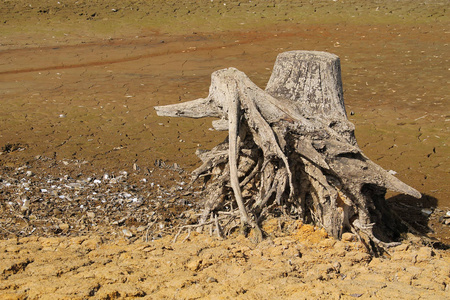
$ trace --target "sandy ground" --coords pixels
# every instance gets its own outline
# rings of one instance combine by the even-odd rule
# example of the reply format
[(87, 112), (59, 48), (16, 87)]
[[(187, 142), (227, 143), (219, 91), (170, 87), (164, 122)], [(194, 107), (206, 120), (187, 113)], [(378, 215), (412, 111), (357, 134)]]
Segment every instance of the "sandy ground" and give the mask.
[[(0, 267), (1, 275), (0, 291), (3, 299), (85, 299), (91, 297), (98, 299), (135, 298), (158, 299), (370, 299), (447, 299), (449, 294), (450, 257), (446, 253), (427, 247), (419, 247), (406, 243), (393, 249), (391, 258), (374, 258), (366, 252), (360, 243), (351, 241), (338, 241), (327, 238), (325, 233), (310, 226), (297, 223), (283, 224), (290, 229), (291, 235), (275, 235), (256, 245), (242, 236), (223, 240), (204, 235), (193, 235), (185, 241), (186, 234), (182, 234), (175, 244), (170, 237), (150, 242), (135, 241), (131, 243), (123, 239), (105, 243), (100, 236), (84, 236), (73, 238), (45, 238), (31, 237), (5, 241), (0, 245), (1, 257)], [(265, 227), (266, 231), (278, 226), (278, 220), (274, 220)]]
[[(449, 153), (448, 49), (450, 41), (449, 12), (441, 1), (313, 1), (17, 1), (0, 3), (0, 206), (2, 211), (0, 251), (2, 256), (0, 293), (13, 298), (112, 298), (135, 297), (186, 299), (211, 298), (368, 298), (443, 299), (448, 291), (449, 277), (448, 250), (433, 249), (411, 238), (389, 256), (372, 259), (357, 242), (336, 242), (303, 225), (275, 233), (264, 244), (256, 245), (239, 237), (223, 241), (204, 235), (194, 236), (183, 242), (171, 243), (175, 227), (186, 222), (184, 211), (194, 208), (196, 191), (187, 189), (188, 173), (199, 163), (194, 153), (196, 148), (210, 148), (224, 139), (224, 134), (210, 131), (210, 120), (174, 119), (156, 117), (152, 106), (190, 100), (207, 95), (211, 73), (218, 69), (233, 66), (243, 71), (261, 87), (265, 86), (278, 52), (300, 49), (329, 51), (340, 56), (346, 104), (350, 120), (355, 124), (358, 143), (366, 155), (386, 169), (396, 171), (398, 177), (425, 195), (421, 200), (390, 194), (392, 204), (401, 214), (415, 218), (414, 227), (436, 240), (440, 246), (449, 243), (449, 228), (438, 221), (450, 207)], [(176, 162), (184, 171), (153, 164), (160, 159), (170, 167)], [(304, 229), (319, 238), (308, 241), (308, 235), (298, 234)]]

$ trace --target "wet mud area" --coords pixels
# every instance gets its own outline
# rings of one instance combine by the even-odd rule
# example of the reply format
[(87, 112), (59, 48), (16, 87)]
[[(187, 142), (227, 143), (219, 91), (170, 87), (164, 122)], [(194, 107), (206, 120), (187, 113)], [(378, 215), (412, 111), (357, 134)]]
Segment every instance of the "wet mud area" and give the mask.
[[(46, 237), (100, 235), (104, 241), (119, 238), (141, 242), (156, 240), (171, 234), (176, 226), (195, 221), (200, 186), (189, 186), (189, 172), (200, 164), (194, 152), (197, 148), (210, 149), (225, 138), (226, 133), (211, 131), (211, 120), (173, 119), (156, 116), (153, 106), (187, 101), (207, 96), (211, 73), (221, 68), (234, 67), (246, 73), (257, 85), (264, 88), (278, 53), (291, 50), (320, 50), (337, 54), (341, 60), (345, 102), (349, 119), (355, 124), (358, 143), (367, 156), (425, 195), (419, 200), (388, 193), (392, 206), (421, 233), (426, 233), (440, 245), (450, 243), (450, 233), (444, 217), (450, 206), (449, 172), (450, 104), (448, 97), (450, 24), (445, 5), (437, 1), (429, 1), (426, 6), (410, 1), (368, 3), (361, 1), (319, 1), (314, 4), (308, 1), (232, 1), (111, 1), (105, 6), (101, 1), (55, 4), (49, 1), (7, 1), (2, 4), (0, 49), (0, 237), (5, 238)], [(96, 291), (95, 283), (89, 291)]]

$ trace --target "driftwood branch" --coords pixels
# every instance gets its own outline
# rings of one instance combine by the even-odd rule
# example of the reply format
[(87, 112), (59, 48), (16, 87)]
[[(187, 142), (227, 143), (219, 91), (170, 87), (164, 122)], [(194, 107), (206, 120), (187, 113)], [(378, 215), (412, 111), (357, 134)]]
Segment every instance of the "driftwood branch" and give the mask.
[(205, 117), (220, 118), (212, 124), (217, 130), (229, 130), (228, 139), (211, 150), (197, 153), (203, 164), (193, 172), (194, 178), (204, 176), (207, 182), (205, 208), (200, 223), (205, 223), (210, 214), (239, 207), (241, 227), (247, 225), (259, 230), (257, 225), (271, 210), (280, 209), (285, 213), (323, 226), (330, 235), (339, 239), (344, 231), (353, 231), (364, 237), (366, 241), (385, 247), (397, 237), (399, 221), (387, 205), (384, 196), (387, 189), (420, 198), (421, 194), (381, 168), (363, 154), (356, 141), (353, 124), (347, 119), (343, 97), (339, 58), (331, 53), (309, 51), (293, 51), (279, 54), (271, 77), (265, 90), (258, 87), (243, 73), (233, 68), (220, 70), (213, 73), (208, 98), (178, 104), (155, 107), (158, 115), (163, 116), (200, 118)]

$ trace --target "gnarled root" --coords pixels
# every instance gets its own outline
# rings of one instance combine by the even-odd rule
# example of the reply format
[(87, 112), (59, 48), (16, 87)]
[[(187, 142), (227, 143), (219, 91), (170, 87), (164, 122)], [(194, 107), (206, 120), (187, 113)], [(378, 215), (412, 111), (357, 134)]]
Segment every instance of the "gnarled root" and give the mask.
[(314, 223), (322, 227), (333, 237), (340, 239), (344, 231), (353, 231), (372, 247), (386, 250), (398, 236), (401, 223), (390, 210), (384, 198), (387, 189), (418, 197), (420, 193), (402, 182), (371, 161), (360, 150), (354, 136), (354, 126), (347, 120), (343, 101), (339, 59), (330, 53), (307, 51), (293, 51), (280, 54), (266, 90), (260, 89), (243, 73), (233, 68), (213, 72), (209, 97), (180, 104), (156, 107), (157, 113), (162, 116), (215, 117), (221, 118), (212, 125), (219, 130), (228, 130), (228, 139), (210, 151), (197, 152), (203, 164), (193, 172), (194, 180), (203, 178), (206, 182), (204, 208), (196, 230), (214, 224), (216, 232), (226, 235), (238, 227), (245, 233), (249, 227), (254, 230), (259, 240), (263, 234), (258, 225), (271, 213), (280, 213)]

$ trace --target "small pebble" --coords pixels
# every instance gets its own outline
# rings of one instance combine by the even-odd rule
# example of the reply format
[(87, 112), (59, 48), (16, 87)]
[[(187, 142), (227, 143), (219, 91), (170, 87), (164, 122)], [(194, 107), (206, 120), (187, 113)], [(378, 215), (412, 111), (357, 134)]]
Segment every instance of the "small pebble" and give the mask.
[(421, 210), (422, 214), (426, 216), (430, 216), (433, 212), (431, 209), (425, 208)]
[(122, 234), (123, 232), (124, 236), (129, 238), (134, 236), (134, 235), (130, 230), (126, 229), (122, 229)]
[(146, 230), (148, 228), (145, 226), (140, 226), (136, 229), (138, 232), (142, 232)]
[(65, 230), (69, 229), (70, 226), (68, 224), (64, 223), (60, 224), (58, 226), (61, 230)]
[(393, 170), (389, 170), (388, 173), (391, 175), (396, 175), (397, 173), (397, 172)]
[(349, 232), (346, 232), (342, 234), (342, 241), (351, 242), (356, 241), (356, 236), (353, 234)]

